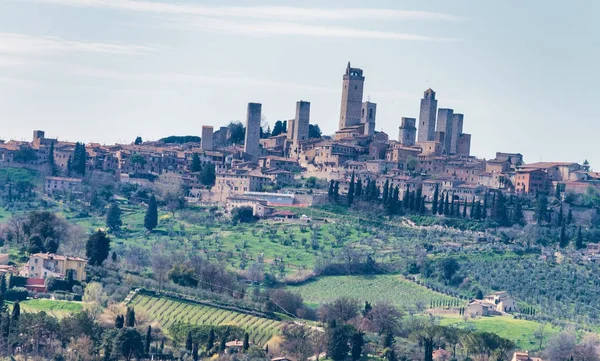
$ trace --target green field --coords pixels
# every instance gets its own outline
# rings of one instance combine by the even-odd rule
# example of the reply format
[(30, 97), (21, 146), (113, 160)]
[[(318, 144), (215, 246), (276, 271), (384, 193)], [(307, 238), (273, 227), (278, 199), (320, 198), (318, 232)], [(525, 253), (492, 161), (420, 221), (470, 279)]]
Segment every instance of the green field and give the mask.
[(385, 301), (403, 308), (415, 308), (419, 302), (424, 309), (430, 307), (434, 301), (436, 305), (443, 304), (457, 306), (463, 303), (463, 300), (435, 292), (412, 282), (399, 275), (379, 275), (375, 276), (334, 276), (322, 277), (317, 280), (300, 286), (288, 287), (290, 291), (299, 293), (308, 304), (315, 306), (332, 301), (340, 297), (350, 297), (357, 298), (362, 301), (368, 301), (372, 303)]
[[(465, 322), (460, 316), (449, 315), (451, 316), (445, 316), (439, 321), (442, 326), (455, 325), (460, 328), (470, 328), (478, 331), (494, 333), (502, 337), (513, 341), (519, 349), (526, 350), (537, 350), (540, 342), (534, 337), (534, 333), (539, 329), (541, 324), (533, 321), (519, 319), (515, 319), (511, 316), (480, 317), (475, 319), (470, 319)], [(558, 333), (559, 329), (547, 324), (544, 328), (544, 347), (546, 341), (552, 336)]]
[(60, 318), (77, 312), (81, 311), (83, 306), (81, 302), (75, 302), (55, 300), (43, 299), (33, 299), (20, 302), (21, 308), (24, 312), (38, 312), (43, 311), (49, 314), (56, 316)]
[(274, 336), (279, 333), (282, 322), (275, 320), (259, 317), (239, 312), (227, 310), (199, 304), (163, 297), (156, 297), (137, 294), (131, 301), (129, 306), (133, 306), (136, 310), (141, 310), (147, 313), (150, 318), (160, 323), (163, 330), (167, 330), (169, 326), (176, 322), (188, 323), (194, 325), (229, 325), (239, 327), (249, 334), (251, 342), (263, 345)]

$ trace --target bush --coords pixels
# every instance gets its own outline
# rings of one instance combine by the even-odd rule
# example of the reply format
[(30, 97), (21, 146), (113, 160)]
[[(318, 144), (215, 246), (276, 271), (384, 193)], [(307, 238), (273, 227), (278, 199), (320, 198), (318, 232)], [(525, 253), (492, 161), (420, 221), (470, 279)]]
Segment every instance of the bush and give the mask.
[(21, 287), (15, 287), (11, 289), (10, 289), (5, 292), (5, 300), (10, 301), (21, 301), (26, 300), (28, 296), (28, 292), (25, 288)]
[(45, 285), (47, 289), (49, 292), (56, 291), (70, 291), (68, 285), (68, 284), (65, 280), (59, 279), (53, 277), (49, 277), (45, 279)]
[(9, 288), (19, 287), (23, 287), (25, 286), (27, 281), (27, 277), (18, 276), (14, 275), (10, 275), (8, 282), (9, 284)]

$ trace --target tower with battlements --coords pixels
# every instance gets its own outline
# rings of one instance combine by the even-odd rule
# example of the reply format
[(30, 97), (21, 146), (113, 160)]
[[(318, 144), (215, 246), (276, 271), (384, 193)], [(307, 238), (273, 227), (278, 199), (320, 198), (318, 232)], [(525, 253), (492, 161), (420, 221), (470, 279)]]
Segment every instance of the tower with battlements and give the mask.
[(398, 140), (402, 145), (407, 146), (414, 146), (416, 139), (416, 133), (417, 129), (415, 125), (417, 119), (413, 118), (402, 117), (401, 124), (399, 128), (399, 135)]
[(421, 100), (420, 111), (419, 115), (418, 136), (418, 142), (433, 141), (435, 136), (436, 121), (437, 101), (435, 98), (435, 92), (430, 88), (424, 92), (424, 96)]
[(361, 121), (361, 112), (363, 105), (363, 94), (364, 78), (362, 69), (351, 67), (350, 62), (349, 61), (343, 78), (343, 82), (341, 106), (339, 125), (339, 129), (346, 128), (352, 126), (359, 125)]

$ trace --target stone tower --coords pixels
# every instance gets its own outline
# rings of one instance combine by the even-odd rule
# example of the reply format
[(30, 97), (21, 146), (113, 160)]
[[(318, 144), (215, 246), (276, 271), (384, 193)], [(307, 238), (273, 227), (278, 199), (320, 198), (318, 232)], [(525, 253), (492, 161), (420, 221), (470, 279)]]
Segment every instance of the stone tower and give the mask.
[(302, 101), (298, 101), (296, 105), (296, 114), (294, 119), (292, 133), (293, 131), (293, 138), (292, 138), (295, 148), (299, 142), (308, 139), (309, 128), (310, 114), (310, 102)]
[(255, 157), (259, 157), (259, 147), (260, 133), (261, 115), (262, 105), (259, 103), (248, 103), (247, 113), (246, 130), (245, 137), (244, 152), (249, 154)]
[(459, 155), (466, 156), (470, 156), (471, 136), (471, 134), (464, 134), (464, 133), (459, 136), (458, 140), (457, 153)]
[(458, 154), (458, 141), (460, 136), (463, 132), (463, 127), (464, 115), (462, 114), (454, 113), (452, 120), (452, 136), (450, 140), (450, 154)]
[(205, 126), (202, 126), (201, 147), (203, 150), (212, 150), (213, 148), (213, 127), (211, 126)]
[(349, 61), (343, 78), (343, 82), (341, 106), (339, 125), (339, 129), (342, 129), (351, 126), (360, 124), (363, 94), (364, 78), (362, 69), (351, 67), (350, 62)]
[(437, 101), (435, 98), (435, 92), (430, 88), (424, 92), (424, 96), (421, 100), (420, 108), (418, 132), (418, 142), (433, 141), (435, 136)]
[(453, 129), (452, 125), (453, 121), (453, 109), (439, 108), (438, 110), (437, 123), (437, 131), (445, 132), (445, 137), (442, 148), (444, 153), (449, 154), (451, 153), (451, 141), (453, 137), (452, 131)]
[(414, 146), (416, 139), (416, 133), (417, 129), (415, 125), (417, 119), (413, 118), (402, 117), (401, 124), (399, 128), (399, 135), (398, 140), (402, 145), (407, 146)]
[(377, 104), (367, 101), (362, 103), (361, 116), (361, 124), (364, 124), (364, 135), (374, 136), (374, 130), (375, 132), (376, 111)]

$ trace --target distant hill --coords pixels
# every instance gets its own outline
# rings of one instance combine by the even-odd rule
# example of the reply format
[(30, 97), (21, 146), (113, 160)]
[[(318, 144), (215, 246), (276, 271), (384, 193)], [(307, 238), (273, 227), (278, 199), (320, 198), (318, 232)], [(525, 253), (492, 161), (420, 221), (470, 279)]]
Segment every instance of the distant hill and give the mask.
[(200, 137), (196, 136), (187, 135), (185, 136), (171, 136), (163, 138), (162, 137), (159, 141), (164, 143), (171, 144), (181, 144), (193, 142), (198, 143), (200, 143), (201, 139)]

